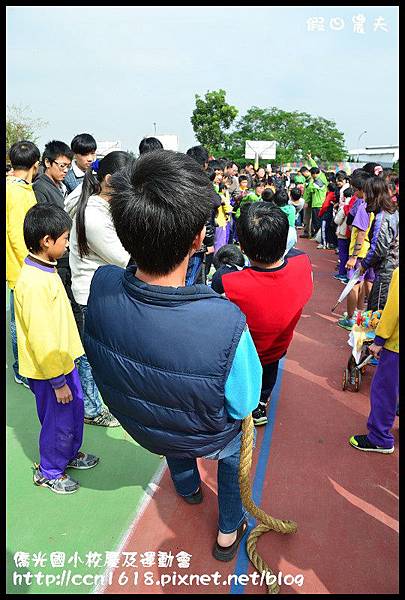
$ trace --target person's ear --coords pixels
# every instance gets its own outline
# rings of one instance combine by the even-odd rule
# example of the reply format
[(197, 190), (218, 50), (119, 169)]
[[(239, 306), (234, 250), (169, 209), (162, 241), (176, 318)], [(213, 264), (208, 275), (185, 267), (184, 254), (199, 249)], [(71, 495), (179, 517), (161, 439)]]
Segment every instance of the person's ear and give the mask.
[(50, 168), (51, 167), (51, 163), (48, 158), (45, 158), (44, 163), (46, 168)]
[(40, 244), (41, 248), (48, 248), (52, 246), (53, 245), (53, 241), (51, 237), (47, 234), (40, 240)]
[(111, 182), (111, 176), (112, 178), (111, 174), (107, 174), (104, 179), (104, 181), (106, 185), (110, 186)]
[(192, 249), (191, 247), (192, 252), (197, 252), (201, 247), (204, 239), (206, 235), (206, 227), (204, 226), (203, 228), (195, 237), (192, 244)]

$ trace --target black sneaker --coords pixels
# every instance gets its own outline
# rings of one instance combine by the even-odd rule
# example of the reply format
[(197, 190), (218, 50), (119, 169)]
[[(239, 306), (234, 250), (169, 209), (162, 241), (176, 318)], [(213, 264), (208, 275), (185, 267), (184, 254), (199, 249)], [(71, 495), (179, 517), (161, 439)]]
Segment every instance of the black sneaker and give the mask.
[(391, 448), (385, 448), (374, 445), (369, 441), (367, 435), (353, 435), (349, 440), (350, 445), (356, 449), (368, 452), (376, 452), (380, 453), (389, 454), (394, 452), (394, 446)]
[(203, 499), (203, 495), (201, 487), (199, 487), (197, 491), (191, 495), (189, 496), (182, 496), (182, 497), (187, 503), (192, 504), (199, 504), (201, 503)]
[(266, 406), (261, 403), (259, 403), (258, 407), (254, 410), (252, 412), (253, 422), (255, 426), (267, 425), (268, 421), (266, 411)]

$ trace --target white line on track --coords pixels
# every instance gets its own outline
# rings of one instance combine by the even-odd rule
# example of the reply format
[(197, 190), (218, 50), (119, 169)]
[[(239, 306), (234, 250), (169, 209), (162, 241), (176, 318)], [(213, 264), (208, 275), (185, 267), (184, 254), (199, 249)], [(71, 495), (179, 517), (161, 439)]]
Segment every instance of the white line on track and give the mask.
[[(115, 552), (121, 552), (125, 546), (129, 538), (137, 526), (159, 485), (161, 479), (167, 467), (166, 460), (162, 459), (162, 464), (160, 464), (144, 492), (142, 497), (139, 502), (134, 514), (134, 518), (128, 529), (123, 535)], [(109, 573), (114, 570), (114, 566), (106, 569), (104, 576), (103, 583), (95, 587), (90, 593), (93, 594), (103, 594), (108, 584)]]

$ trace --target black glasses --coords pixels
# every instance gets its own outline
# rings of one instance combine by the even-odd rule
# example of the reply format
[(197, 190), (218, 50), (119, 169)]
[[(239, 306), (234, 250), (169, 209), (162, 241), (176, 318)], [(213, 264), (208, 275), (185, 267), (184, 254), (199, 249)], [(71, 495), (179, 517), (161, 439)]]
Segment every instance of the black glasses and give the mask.
[(69, 169), (71, 165), (71, 163), (68, 164), (60, 163), (55, 160), (53, 162), (62, 170)]

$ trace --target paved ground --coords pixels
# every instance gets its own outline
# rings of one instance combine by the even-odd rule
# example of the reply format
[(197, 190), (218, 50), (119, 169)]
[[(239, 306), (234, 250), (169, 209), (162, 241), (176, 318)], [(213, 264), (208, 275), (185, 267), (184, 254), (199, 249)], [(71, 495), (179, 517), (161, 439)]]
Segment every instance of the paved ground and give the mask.
[[(391, 455), (365, 454), (352, 449), (347, 441), (351, 434), (364, 432), (369, 408), (369, 389), (373, 368), (368, 368), (359, 393), (342, 392), (341, 385), (342, 372), (349, 355), (348, 333), (334, 325), (337, 317), (330, 312), (343, 286), (331, 277), (336, 261), (334, 252), (317, 250), (314, 242), (300, 239), (299, 246), (310, 254), (313, 263), (315, 291), (299, 323), (272, 398), (269, 424), (259, 429), (252, 471), (253, 496), (263, 509), (276, 517), (292, 519), (298, 523), (298, 532), (290, 537), (268, 532), (259, 541), (259, 550), (274, 572), (281, 573), (281, 593), (378, 594), (398, 593), (398, 418), (395, 425), (396, 451)], [(38, 422), (31, 393), (13, 383), (8, 356), (7, 385), (8, 460), (7, 479), (8, 519), (9, 593), (188, 593), (265, 593), (265, 586), (255, 584), (239, 585), (223, 580), (227, 575), (253, 574), (242, 543), (238, 556), (229, 564), (218, 563), (210, 555), (216, 532), (217, 508), (215, 463), (200, 461), (205, 500), (198, 506), (190, 506), (175, 495), (166, 469), (147, 485), (155, 472), (164, 469), (164, 462), (140, 448), (120, 429), (106, 431), (86, 425), (84, 448), (101, 455), (102, 461), (94, 471), (79, 473), (83, 487), (72, 497), (60, 497), (32, 485), (30, 466), (37, 457)], [(32, 565), (33, 553), (66, 552), (66, 560), (76, 553), (85, 562), (88, 551), (100, 553), (104, 564), (106, 551), (121, 551), (119, 566), (108, 574), (106, 567), (69, 563), (63, 568), (73, 574), (106, 574), (105, 581), (86, 580), (79, 585), (57, 586), (56, 582), (47, 587), (37, 584), (12, 586), (12, 572), (42, 571), (54, 576), (64, 569)], [(12, 558), (16, 551), (30, 552), (31, 568), (15, 568)], [(184, 575), (208, 575), (219, 572), (209, 581), (205, 578), (187, 587)], [(189, 568), (181, 568), (176, 555), (184, 550), (189, 556)]]

